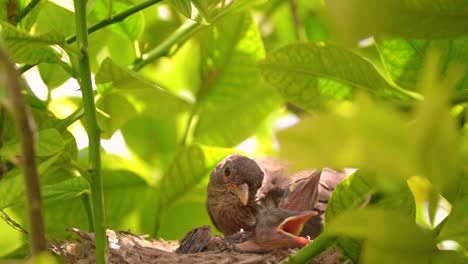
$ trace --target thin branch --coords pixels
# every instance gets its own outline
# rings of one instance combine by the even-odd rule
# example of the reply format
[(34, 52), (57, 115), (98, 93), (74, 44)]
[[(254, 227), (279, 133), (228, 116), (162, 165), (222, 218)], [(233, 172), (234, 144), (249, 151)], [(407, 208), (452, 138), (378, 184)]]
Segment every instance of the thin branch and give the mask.
[(8, 214), (6, 214), (4, 210), (0, 210), (0, 218), (1, 218), (10, 226), (14, 229), (19, 231), (27, 235), (28, 235), (28, 233), (23, 227), (8, 216)]
[(58, 121), (56, 123), (54, 126), (59, 132), (61, 132), (67, 128), (69, 126), (75, 122), (83, 117), (85, 113), (84, 110), (85, 109), (81, 106), (78, 108), (71, 114), (65, 118)]
[(324, 251), (334, 244), (336, 240), (336, 237), (327, 235), (325, 234), (321, 234), (311, 243), (290, 257), (286, 263), (287, 264), (291, 264), (308, 263), (316, 256), (317, 256)]
[(188, 40), (197, 32), (202, 28), (202, 24), (189, 20), (181, 26), (171, 35), (151, 51), (149, 53), (142, 55), (143, 59), (137, 59), (133, 64), (132, 69), (137, 71), (149, 63), (163, 56), (169, 56), (174, 53)]
[(46, 242), (44, 234), (44, 228), (42, 212), (42, 204), (40, 190), (39, 180), (35, 157), (35, 141), (36, 137), (35, 124), (21, 91), (21, 82), (14, 63), (0, 45), (0, 62), (3, 69), (0, 80), (4, 80), (4, 86), (5, 86), (10, 98), (11, 110), (16, 121), (17, 130), (19, 134), (20, 141), (23, 159), (22, 165), (26, 191), (30, 234), (31, 253), (34, 255), (46, 250)]
[[(87, 29), (88, 34), (90, 34), (100, 29), (118, 22), (120, 22), (127, 18), (127, 17), (136, 13), (146, 8), (162, 1), (163, 0), (150, 0), (143, 2), (119, 13), (115, 15), (102, 20), (94, 25)], [(66, 43), (70, 44), (76, 41), (77, 35), (76, 35), (69, 37), (66, 39)]]
[(6, 5), (6, 9), (7, 21), (11, 24), (15, 26), (16, 26), (16, 18), (18, 14), (18, 5), (16, 0), (7, 0), (5, 4)]
[(26, 16), (40, 1), (41, 0), (31, 0), (31, 2), (24, 8), (19, 12), (16, 18), (16, 23), (20, 23), (23, 18), (26, 17)]
[(300, 16), (297, 9), (297, 5), (295, 0), (289, 0), (289, 3), (296, 31), (298, 38), (301, 42), (306, 42), (307, 40), (307, 35), (305, 31), (304, 27), (302, 24)]
[(89, 151), (89, 163), (88, 172), (90, 176), (91, 184), (91, 195), (93, 214), (93, 225), (95, 233), (96, 249), (96, 262), (100, 264), (104, 264), (106, 259), (105, 254), (107, 245), (105, 229), (104, 201), (101, 168), (100, 143), (100, 130), (97, 123), (96, 110), (92, 85), (88, 49), (88, 34), (86, 22), (86, 1), (78, 0), (74, 0), (75, 14), (75, 18), (78, 47), (80, 51), (79, 65), (78, 66), (80, 79), (79, 79), (82, 96), (84, 111), (84, 120), (86, 125), (89, 143), (88, 149)]

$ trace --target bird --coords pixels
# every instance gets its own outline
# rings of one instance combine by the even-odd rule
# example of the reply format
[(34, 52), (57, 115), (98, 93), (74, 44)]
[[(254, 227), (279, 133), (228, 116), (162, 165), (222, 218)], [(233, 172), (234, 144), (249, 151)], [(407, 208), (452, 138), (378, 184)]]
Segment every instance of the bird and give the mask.
[[(228, 156), (218, 164), (211, 174), (207, 190), (207, 199), (206, 206), (211, 219), (215, 226), (227, 237), (240, 231), (253, 232), (255, 244), (266, 244), (257, 242), (266, 240), (258, 237), (260, 230), (263, 234), (267, 234), (260, 223), (264, 223), (264, 218), (277, 218), (284, 215), (305, 213), (311, 211), (316, 213), (308, 217), (302, 228), (301, 236), (307, 236), (314, 238), (320, 234), (323, 228), (324, 214), (328, 201), (334, 189), (347, 175), (327, 168), (316, 170), (304, 170), (288, 176), (286, 163), (276, 158), (267, 157), (252, 159), (236, 153)], [(270, 237), (277, 237), (276, 229), (269, 223)], [(282, 247), (279, 241), (277, 246)]]
[(206, 206), (210, 217), (216, 228), (222, 232), (225, 236), (235, 234), (241, 230), (248, 231), (253, 231), (258, 213), (259, 207), (255, 198), (258, 190), (262, 184), (264, 176), (263, 172), (255, 161), (249, 158), (236, 153), (228, 156), (218, 164), (211, 174), (207, 190), (207, 197)]
[(237, 251), (243, 252), (262, 253), (281, 248), (291, 248), (302, 247), (311, 241), (307, 238), (299, 235), (306, 221), (318, 213), (314, 211), (305, 211), (299, 212), (286, 210), (279, 208), (273, 208), (260, 212), (257, 216), (257, 221), (253, 232), (241, 232), (221, 238), (220, 236), (210, 234), (211, 230), (209, 226), (203, 226), (192, 230), (180, 241), (180, 245), (177, 249), (175, 253), (184, 254), (211, 251), (222, 251), (231, 249)]
[(300, 236), (303, 227), (305, 222), (314, 216), (316, 216), (318, 213), (314, 211), (291, 211), (278, 208), (271, 208), (260, 213), (257, 217), (256, 226), (251, 239), (234, 245), (236, 250), (246, 252), (253, 252), (257, 253), (266, 252), (276, 249), (283, 248), (292, 248), (301, 247), (308, 244), (310, 241), (308, 238)]

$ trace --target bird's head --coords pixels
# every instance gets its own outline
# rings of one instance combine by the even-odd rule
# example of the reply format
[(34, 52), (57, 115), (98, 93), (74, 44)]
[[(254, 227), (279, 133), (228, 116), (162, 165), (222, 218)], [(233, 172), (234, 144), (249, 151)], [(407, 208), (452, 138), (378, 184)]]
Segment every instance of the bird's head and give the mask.
[(301, 232), (305, 223), (312, 217), (317, 215), (317, 212), (311, 211), (296, 212), (275, 208), (264, 212), (257, 216), (257, 222), (255, 230), (255, 238), (236, 245), (236, 247), (242, 251), (253, 252), (262, 252), (282, 248), (292, 248), (301, 247), (309, 243), (310, 240), (299, 235)]
[(248, 201), (254, 200), (256, 192), (260, 187), (262, 183), (264, 175), (263, 171), (260, 168), (255, 161), (247, 157), (237, 154), (232, 154), (219, 163), (210, 176), (209, 190), (215, 188), (228, 193), (236, 197), (243, 205), (247, 205)]

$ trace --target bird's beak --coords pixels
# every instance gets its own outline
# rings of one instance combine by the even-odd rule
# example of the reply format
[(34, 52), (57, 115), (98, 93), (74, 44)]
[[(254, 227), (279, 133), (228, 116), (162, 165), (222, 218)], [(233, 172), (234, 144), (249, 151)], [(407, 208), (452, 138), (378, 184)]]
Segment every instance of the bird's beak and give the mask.
[(306, 222), (312, 217), (318, 215), (318, 213), (314, 211), (303, 211), (300, 215), (292, 216), (287, 218), (277, 227), (277, 231), (278, 231), (292, 238), (294, 242), (300, 245), (307, 245), (310, 241), (306, 238), (299, 236), (303, 228), (305, 222)]
[(233, 184), (229, 185), (229, 190), (236, 195), (244, 206), (247, 205), (249, 197), (249, 189), (248, 185), (244, 183), (244, 184), (239, 185)]

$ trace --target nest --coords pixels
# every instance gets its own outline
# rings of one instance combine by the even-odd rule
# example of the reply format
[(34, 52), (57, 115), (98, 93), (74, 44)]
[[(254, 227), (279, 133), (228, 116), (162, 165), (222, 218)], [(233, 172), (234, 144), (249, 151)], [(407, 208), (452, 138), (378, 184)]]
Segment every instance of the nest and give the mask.
[[(282, 263), (292, 254), (297, 251), (294, 249), (283, 249), (261, 254), (240, 252), (227, 248), (205, 251), (197, 253), (193, 253), (181, 254), (176, 252), (179, 247), (179, 241), (166, 241), (161, 239), (153, 240), (147, 240), (145, 236), (140, 236), (124, 231), (116, 231), (108, 229), (106, 232), (109, 244), (108, 263), (176, 263), (180, 264), (189, 263), (218, 264), (237, 263), (242, 264), (265, 263)], [(82, 264), (95, 263), (95, 249), (94, 234), (85, 232), (75, 228), (68, 230), (72, 232), (78, 237), (77, 242), (52, 243), (51, 251), (66, 258), (69, 263), (77, 263)], [(315, 258), (311, 263), (316, 264), (341, 264), (342, 254), (335, 248), (331, 248)]]

